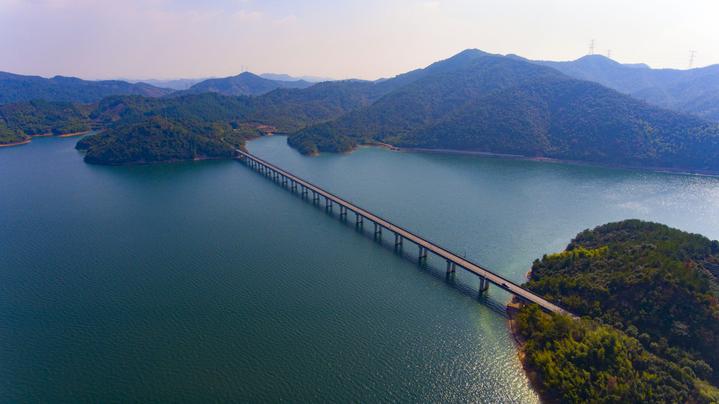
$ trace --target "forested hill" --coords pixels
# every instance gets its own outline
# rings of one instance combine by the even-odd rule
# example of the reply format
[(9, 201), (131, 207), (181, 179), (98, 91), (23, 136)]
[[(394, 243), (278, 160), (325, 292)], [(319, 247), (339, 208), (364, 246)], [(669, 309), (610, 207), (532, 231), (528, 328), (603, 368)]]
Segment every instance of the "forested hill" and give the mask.
[(711, 120), (719, 122), (719, 65), (684, 70), (672, 69), (653, 69), (645, 65), (624, 65), (600, 55), (589, 55), (573, 61), (562, 62), (546, 61), (537, 61), (536, 63), (554, 68), (574, 78), (593, 81), (639, 99), (664, 108), (690, 113)]
[(111, 97), (101, 101), (91, 114), (92, 122), (105, 128), (104, 132), (84, 138), (77, 147), (86, 151), (85, 161), (97, 164), (125, 164), (183, 160), (201, 158), (226, 158), (232, 156), (235, 149), (242, 146), (246, 140), (269, 132), (291, 133), (311, 125), (337, 118), (349, 111), (370, 104), (372, 84), (367, 82), (325, 82), (304, 90), (290, 89), (279, 89), (260, 97), (232, 97), (211, 93), (156, 99), (135, 96)]
[(29, 140), (31, 135), (45, 135), (49, 134), (56, 135), (71, 134), (91, 130), (92, 122), (89, 116), (93, 106), (72, 104), (63, 102), (39, 101), (22, 102), (14, 104), (0, 105), (0, 145), (24, 142)]
[(71, 77), (57, 76), (49, 79), (36, 76), (26, 76), (3, 72), (0, 72), (0, 104), (4, 104), (37, 100), (82, 103), (90, 103), (98, 101), (105, 97), (113, 95), (128, 95), (132, 94), (153, 97), (157, 97), (169, 94), (172, 90), (157, 87), (143, 83), (130, 83), (115, 80), (99, 81), (92, 81)]
[(533, 264), (527, 288), (585, 318), (576, 322), (545, 314), (530, 306), (522, 310), (518, 319), (519, 330), (527, 340), (525, 347), (527, 365), (537, 372), (544, 389), (552, 395), (565, 401), (584, 402), (612, 398), (616, 401), (669, 402), (717, 402), (719, 391), (709, 385), (719, 383), (719, 242), (654, 223), (629, 220), (598, 227), (578, 234), (563, 252), (544, 256)]
[(573, 79), (555, 70), (511, 57), (498, 56), (470, 50), (420, 71), (411, 72), (412, 80), (392, 90), (370, 106), (353, 112), (334, 121), (306, 129), (289, 139), (290, 144), (304, 153), (347, 151), (357, 144), (379, 142), (410, 148), (464, 150), (644, 167), (679, 169), (693, 171), (719, 171), (719, 125), (688, 115), (661, 109), (594, 83)]
[(280, 88), (296, 88), (300, 89), (309, 87), (314, 84), (303, 80), (286, 81), (288, 80), (273, 80), (261, 77), (252, 73), (245, 72), (235, 76), (223, 78), (208, 79), (193, 85), (187, 90), (180, 93), (181, 94), (191, 93), (195, 94), (207, 92), (213, 92), (231, 96), (246, 95), (261, 95)]

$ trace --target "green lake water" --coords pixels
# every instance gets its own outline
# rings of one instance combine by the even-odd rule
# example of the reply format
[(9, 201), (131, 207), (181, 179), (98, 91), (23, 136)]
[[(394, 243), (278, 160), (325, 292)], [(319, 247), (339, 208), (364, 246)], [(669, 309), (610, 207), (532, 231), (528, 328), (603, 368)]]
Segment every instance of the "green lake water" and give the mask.
[[(430, 268), (421, 268), (347, 224), (308, 203), (234, 160), (128, 167), (87, 166), (74, 148), (75, 139), (42, 138), (20, 147), (0, 149), (0, 402), (77, 401), (352, 401), (537, 402), (519, 363), (501, 308), (509, 297), (492, 287), (486, 300), (476, 298), (476, 279), (459, 273), (454, 281), (445, 280), (442, 263), (430, 256)], [(713, 178), (454, 155), (400, 153), (368, 147), (351, 154), (305, 158), (287, 146), (283, 137), (269, 137), (250, 142), (249, 151), (520, 283), (535, 257), (562, 249), (578, 231), (610, 221), (634, 217), (657, 221), (719, 239), (719, 179)], [(407, 255), (417, 254), (413, 245), (405, 245)]]

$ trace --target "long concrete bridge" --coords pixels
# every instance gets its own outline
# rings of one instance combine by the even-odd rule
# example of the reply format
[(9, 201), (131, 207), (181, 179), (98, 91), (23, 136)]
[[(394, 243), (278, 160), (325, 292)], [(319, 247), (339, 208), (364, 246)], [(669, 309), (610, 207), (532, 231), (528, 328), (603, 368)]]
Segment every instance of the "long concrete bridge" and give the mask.
[(446, 270), (448, 274), (454, 273), (458, 267), (479, 277), (479, 293), (485, 293), (488, 289), (490, 283), (505, 290), (524, 301), (537, 304), (546, 311), (569, 314), (565, 310), (515, 283), (481, 266), (455, 254), (415, 234), (345, 200), (268, 162), (242, 150), (237, 150), (237, 158), (248, 166), (288, 187), (294, 192), (301, 192), (302, 198), (308, 198), (312, 193), (312, 202), (318, 204), (324, 199), (325, 209), (331, 211), (335, 204), (339, 206), (341, 220), (347, 220), (348, 211), (354, 213), (356, 226), (363, 226), (365, 220), (371, 222), (374, 226), (374, 237), (381, 239), (382, 232), (386, 231), (394, 235), (394, 246), (396, 251), (402, 249), (405, 240), (415, 244), (418, 248), (418, 262), (426, 263), (428, 251), (432, 253), (446, 261)]

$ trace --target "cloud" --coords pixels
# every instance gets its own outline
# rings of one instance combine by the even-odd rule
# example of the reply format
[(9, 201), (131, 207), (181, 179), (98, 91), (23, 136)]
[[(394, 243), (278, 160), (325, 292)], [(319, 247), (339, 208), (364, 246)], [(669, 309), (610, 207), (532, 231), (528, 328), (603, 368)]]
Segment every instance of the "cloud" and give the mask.
[(261, 12), (257, 11), (240, 9), (232, 14), (232, 19), (239, 21), (245, 22), (252, 21), (258, 21), (262, 19), (263, 15)]
[(297, 17), (294, 15), (289, 15), (284, 17), (276, 19), (272, 22), (276, 25), (287, 25), (295, 23), (297, 21)]

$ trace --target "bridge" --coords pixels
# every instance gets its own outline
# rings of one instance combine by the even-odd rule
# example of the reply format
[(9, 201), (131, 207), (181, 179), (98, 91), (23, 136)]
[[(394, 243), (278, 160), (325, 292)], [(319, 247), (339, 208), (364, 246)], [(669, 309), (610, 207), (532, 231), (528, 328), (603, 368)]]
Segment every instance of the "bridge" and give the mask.
[(526, 302), (535, 303), (548, 312), (571, 314), (554, 304), (513, 282), (491, 271), (415, 234), (345, 200), (266, 161), (242, 150), (237, 150), (237, 159), (257, 171), (290, 188), (292, 192), (301, 192), (302, 198), (309, 198), (309, 193), (312, 193), (312, 203), (319, 204), (323, 200), (327, 211), (331, 212), (335, 204), (339, 207), (341, 220), (347, 220), (348, 211), (355, 215), (355, 225), (361, 228), (366, 220), (374, 225), (374, 237), (381, 240), (382, 232), (386, 231), (394, 235), (394, 250), (402, 250), (405, 240), (414, 244), (418, 247), (418, 260), (420, 264), (426, 263), (428, 251), (446, 261), (446, 270), (448, 275), (455, 273), (457, 267), (477, 276), (479, 280), (479, 293), (485, 293), (491, 284), (503, 289), (522, 300)]

